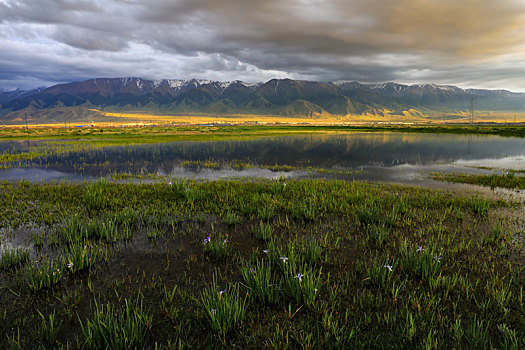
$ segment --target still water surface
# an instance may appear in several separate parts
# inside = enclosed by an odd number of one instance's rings
[[[15,180],[44,181],[61,180],[84,181],[109,176],[113,173],[158,174],[176,178],[212,179],[241,177],[258,178],[278,178],[282,176],[289,178],[339,178],[415,184],[426,181],[428,173],[432,171],[455,171],[479,173],[491,173],[495,170],[483,170],[478,167],[490,167],[500,171],[525,169],[525,139],[494,136],[432,134],[398,133],[381,132],[377,133],[352,133],[341,135],[302,135],[261,138],[245,141],[198,141],[110,147],[99,149],[77,150],[60,154],[56,152],[12,168],[0,170],[0,180]],[[27,151],[33,147],[44,147],[51,144],[55,147],[69,147],[43,141],[9,141],[0,143],[0,153],[14,153]],[[212,168],[180,166],[182,161],[203,161],[210,160],[224,164],[233,161],[250,164],[256,166],[239,170],[225,166]],[[295,168],[290,171],[271,171],[263,166],[286,165]],[[330,172],[315,172],[312,168],[326,169]]]

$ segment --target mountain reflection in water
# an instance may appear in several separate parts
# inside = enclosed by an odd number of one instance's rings
[[[186,177],[191,177],[204,170],[198,167],[181,169],[181,161],[204,161],[209,160],[222,164],[233,161],[254,165],[288,165],[298,169],[311,167],[325,169],[352,170],[363,168],[386,169],[403,165],[422,167],[431,167],[437,165],[454,165],[483,166],[484,162],[491,162],[510,168],[524,166],[525,140],[511,137],[445,134],[426,134],[381,132],[379,133],[354,133],[334,135],[301,135],[261,138],[244,141],[190,141],[154,144],[108,147],[100,149],[90,149],[61,154],[54,154],[41,158],[38,162],[26,164],[27,168],[40,168],[64,174],[64,178],[70,179],[75,176],[94,178],[108,175],[112,173],[150,174],[155,173]],[[23,152],[25,147],[35,146],[39,141],[23,142],[0,142],[0,153],[13,152]],[[276,173],[265,170],[265,174],[258,176],[256,170],[239,174],[239,170],[229,169],[232,175],[252,177],[275,177]],[[5,169],[0,172],[0,179],[12,180],[16,178],[16,171]],[[207,169],[208,176],[197,176],[201,178],[218,178],[212,169]],[[41,175],[38,180],[56,179],[58,177]],[[293,174],[297,177],[303,177],[306,173],[299,171]],[[226,169],[215,169],[222,172]]]

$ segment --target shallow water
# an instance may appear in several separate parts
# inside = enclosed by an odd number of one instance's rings
[[[101,149],[90,149],[68,152],[52,152],[48,155],[31,161],[24,161],[21,166],[0,170],[0,180],[14,181],[24,179],[32,182],[65,180],[70,181],[83,181],[109,176],[113,173],[126,172],[135,175],[158,174],[162,180],[167,176],[177,178],[211,179],[236,178],[336,178],[413,184],[428,183],[428,173],[432,171],[457,171],[473,173],[484,173],[491,172],[476,167],[492,167],[496,170],[513,169],[520,170],[525,168],[525,140],[520,138],[493,136],[380,132],[376,133],[351,133],[340,135],[302,135],[261,138],[244,141],[210,141],[172,142],[156,144],[108,147]],[[40,141],[9,141],[0,143],[0,153],[28,152],[32,147],[69,147],[56,142]],[[223,164],[234,161],[254,165],[243,169],[233,169],[227,166],[211,168],[181,166],[182,161],[203,161],[209,160]],[[293,171],[272,171],[264,167],[273,165],[288,165],[294,167]],[[330,172],[315,172],[312,168],[326,169]],[[132,181],[156,181],[152,178]]]

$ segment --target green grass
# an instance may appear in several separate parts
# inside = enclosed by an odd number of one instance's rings
[[[389,228],[383,225],[369,225],[366,229],[367,233],[367,237],[370,242],[375,245],[380,247],[381,246],[386,243],[387,240],[390,234],[390,232]]]
[[[0,269],[0,343],[13,348],[105,348],[105,342],[116,348],[339,348],[524,348],[525,325],[524,260],[522,204],[410,187],[327,180],[283,181],[242,181],[179,182],[143,184],[103,183],[0,183],[0,200],[4,205],[0,215],[1,239],[9,246],[21,243],[38,246],[31,254],[32,263],[5,263],[19,268]],[[86,191],[105,193],[103,205],[86,205]],[[259,217],[257,209],[264,203],[270,208],[267,218]],[[234,213],[237,223],[229,225],[224,218]],[[304,207],[315,213],[310,219],[305,216]]]
[[[100,253],[91,246],[80,244],[74,244],[69,247],[66,252],[66,255],[64,259],[64,269],[66,269],[73,274],[81,272],[91,268],[95,263],[99,257]]]
[[[525,176],[517,176],[512,171],[502,175],[497,174],[485,175],[480,175],[457,173],[444,174],[436,173],[431,174],[432,178],[438,180],[451,182],[472,184],[484,186],[492,188],[505,188],[518,190],[525,189]]]
[[[236,213],[231,212],[227,212],[225,217],[224,219],[224,223],[229,226],[232,226],[238,223],[239,222],[239,218]]]
[[[205,127],[191,126],[167,127],[113,128],[109,127],[80,130],[73,128],[42,128],[25,130],[8,128],[0,129],[0,138],[5,140],[14,139],[83,139],[104,141],[110,144],[151,143],[173,141],[215,140],[223,138],[233,139],[240,139],[258,136],[285,135],[303,133],[342,132],[340,131],[354,132],[358,131],[363,132],[391,131],[398,132],[460,134],[492,134],[521,137],[525,136],[524,126],[508,125],[489,125],[478,124],[474,125],[439,125],[409,126],[393,125],[381,126],[377,125],[361,126],[226,126]]]
[[[297,248],[301,257],[303,261],[309,264],[315,264],[320,262],[322,257],[322,247],[316,239],[305,239],[297,243]]]
[[[49,288],[59,283],[62,278],[63,270],[60,265],[52,261],[48,260],[46,260],[36,263],[32,263],[27,266],[25,271],[27,284],[30,290],[34,292]]]
[[[0,253],[0,270],[13,268],[21,266],[29,261],[29,251],[22,248],[13,248],[5,247]]]
[[[203,248],[204,254],[212,260],[217,261],[225,259],[229,252],[231,247],[230,243],[226,237],[215,235],[217,236],[207,236],[203,241]]]
[[[85,225],[85,220],[78,215],[73,215],[64,220],[61,226],[56,230],[56,234],[61,238],[63,242],[68,243],[85,242],[88,237],[87,230],[84,225]]]
[[[266,241],[270,240],[273,236],[273,232],[274,232],[272,225],[264,222],[260,221],[258,226],[255,227],[254,232],[254,236],[258,239],[265,241]]]
[[[359,221],[364,224],[372,224],[379,223],[381,219],[381,213],[379,209],[376,204],[372,202],[367,203],[359,204],[353,209]]]
[[[80,323],[84,340],[84,346],[88,349],[116,349],[123,350],[128,349],[141,348],[145,342],[152,325],[152,316],[147,313],[143,307],[142,299],[139,297],[133,300],[124,299],[124,305],[119,308],[115,307],[110,304],[100,306],[96,302],[94,314],[92,318]]]
[[[412,276],[419,279],[428,280],[436,276],[443,264],[442,261],[442,250],[432,245],[426,246],[409,246],[404,248],[401,254],[402,263],[401,263],[406,272]]]
[[[41,319],[41,323],[40,327],[38,331],[38,339],[41,345],[45,348],[51,348],[55,345],[60,331],[63,323],[63,321],[57,320],[57,316],[54,311],[46,316],[44,316],[41,312],[37,310],[38,313]]]
[[[322,269],[311,267],[306,264],[296,264],[292,265],[290,264],[291,268],[284,271],[283,278],[283,287],[284,293],[296,303],[299,305],[313,306],[321,291],[322,280],[321,279]]]
[[[107,198],[108,194],[106,189],[107,187],[107,183],[103,178],[101,180],[91,183],[86,186],[85,197],[85,205],[89,211],[98,211],[104,209],[107,204]]]
[[[210,285],[203,290],[200,298],[200,302],[203,314],[210,328],[214,331],[219,333],[224,337],[226,333],[232,330],[236,327],[245,319],[246,315],[245,305],[247,300],[241,296],[240,291],[239,284],[230,284],[222,290],[218,285],[215,275]]]
[[[377,286],[385,288],[388,282],[390,282],[398,273],[397,268],[398,268],[396,260],[388,255],[383,256],[377,256],[373,258],[367,263],[360,263],[359,265],[365,264],[366,274],[367,276],[364,280],[369,282]]]
[[[273,272],[272,264],[264,261],[265,260],[256,260],[255,264],[244,261],[241,264],[240,270],[245,285],[248,289],[249,296],[264,304],[274,304],[280,299],[280,284],[274,271]]]
[[[118,235],[116,223],[112,217],[107,218],[94,218],[87,221],[85,229],[88,237],[90,237],[108,242],[116,242],[118,238]]]

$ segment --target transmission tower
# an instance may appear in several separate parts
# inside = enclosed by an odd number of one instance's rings
[[[470,102],[469,119],[469,123],[472,124],[474,123],[474,99],[475,98],[471,97]]]

